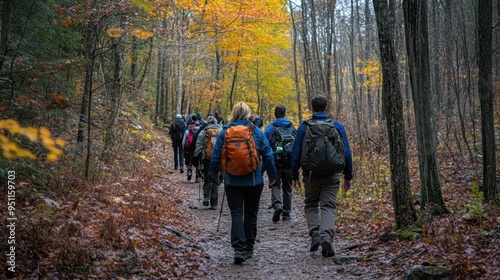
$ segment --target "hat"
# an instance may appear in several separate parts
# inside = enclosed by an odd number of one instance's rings
[[[175,118],[178,119],[182,119],[182,115],[181,114],[177,114]]]
[[[197,115],[195,114],[194,113],[191,117],[191,118],[193,121],[197,121],[198,119]]]
[[[210,124],[218,124],[218,123],[217,119],[213,116],[209,116],[207,120],[207,123]]]

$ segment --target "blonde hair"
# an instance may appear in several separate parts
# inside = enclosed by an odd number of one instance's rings
[[[229,123],[235,122],[244,119],[248,119],[251,115],[251,111],[250,107],[243,102],[240,102],[234,106],[230,117],[229,119]]]

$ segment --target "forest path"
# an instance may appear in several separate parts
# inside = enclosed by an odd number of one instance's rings
[[[258,219],[258,235],[253,258],[246,261],[241,265],[235,265],[233,260],[234,252],[230,244],[230,238],[231,216],[225,198],[218,232],[217,228],[223,193],[223,184],[219,189],[219,204],[217,210],[211,210],[206,206],[202,206],[203,192],[198,190],[202,188],[201,183],[188,182],[185,175],[176,170],[169,176],[179,182],[178,186],[184,189],[186,196],[183,200],[186,211],[191,217],[193,224],[200,228],[204,229],[201,236],[194,237],[202,248],[207,251],[210,259],[207,278],[212,279],[381,279],[379,267],[360,267],[361,258],[357,258],[347,250],[340,250],[356,243],[356,236],[345,237],[340,234],[334,237],[334,248],[336,252],[336,256],[332,258],[322,258],[321,249],[316,252],[309,252],[310,239],[308,235],[304,212],[303,196],[294,193],[292,207],[291,220],[287,221],[272,222],[273,209],[270,209],[271,201],[271,192],[267,185],[267,180],[261,196]]]

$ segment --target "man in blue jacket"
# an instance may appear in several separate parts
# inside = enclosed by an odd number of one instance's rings
[[[271,189],[271,194],[272,206],[275,210],[272,218],[273,222],[278,222],[281,214],[283,220],[290,220],[290,216],[292,200],[292,179],[290,166],[284,167],[277,166],[275,161],[276,168],[278,173],[278,180],[273,186],[269,186]],[[275,148],[276,137],[274,133],[278,127],[283,131],[290,133],[291,136],[295,137],[296,131],[291,121],[285,117],[286,113],[286,106],[280,104],[275,107],[274,113],[276,118],[273,123],[270,124],[266,127],[265,132],[266,137],[273,148]],[[283,198],[281,201],[281,188],[283,191]]]
[[[310,251],[317,251],[321,244],[323,257],[330,257],[334,255],[334,251],[332,245],[332,239],[335,232],[335,216],[337,195],[340,185],[340,173],[334,173],[333,175],[319,176],[315,176],[314,170],[307,170],[303,168],[303,181],[305,185],[305,211],[309,235],[311,236],[311,242]],[[334,125],[343,141],[345,152],[345,167],[343,171],[344,177],[343,192],[347,192],[351,186],[351,180],[353,176],[352,155],[347,136],[343,125],[335,120]],[[301,167],[302,147],[307,128],[307,124],[303,123],[299,126],[294,145],[292,163],[292,171],[293,187],[299,186],[299,167]],[[311,107],[313,115],[310,122],[325,121],[330,120],[325,112],[328,102],[327,98],[323,95],[315,95],[311,100]]]

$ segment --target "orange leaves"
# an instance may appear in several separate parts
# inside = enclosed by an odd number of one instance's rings
[[[143,29],[136,28],[131,31],[132,35],[140,39],[145,40],[146,40],[154,36],[154,33],[150,31],[143,30]],[[108,28],[107,33],[110,37],[117,38],[121,37],[126,31],[124,29],[120,28]]]
[[[120,28],[109,28],[107,31],[107,32],[110,37],[117,38],[121,37],[124,32],[125,32],[125,30]]]
[[[153,32],[147,31],[140,29],[134,29],[133,31],[132,29],[132,34],[136,37],[140,39],[146,40],[152,37],[154,34]]]

